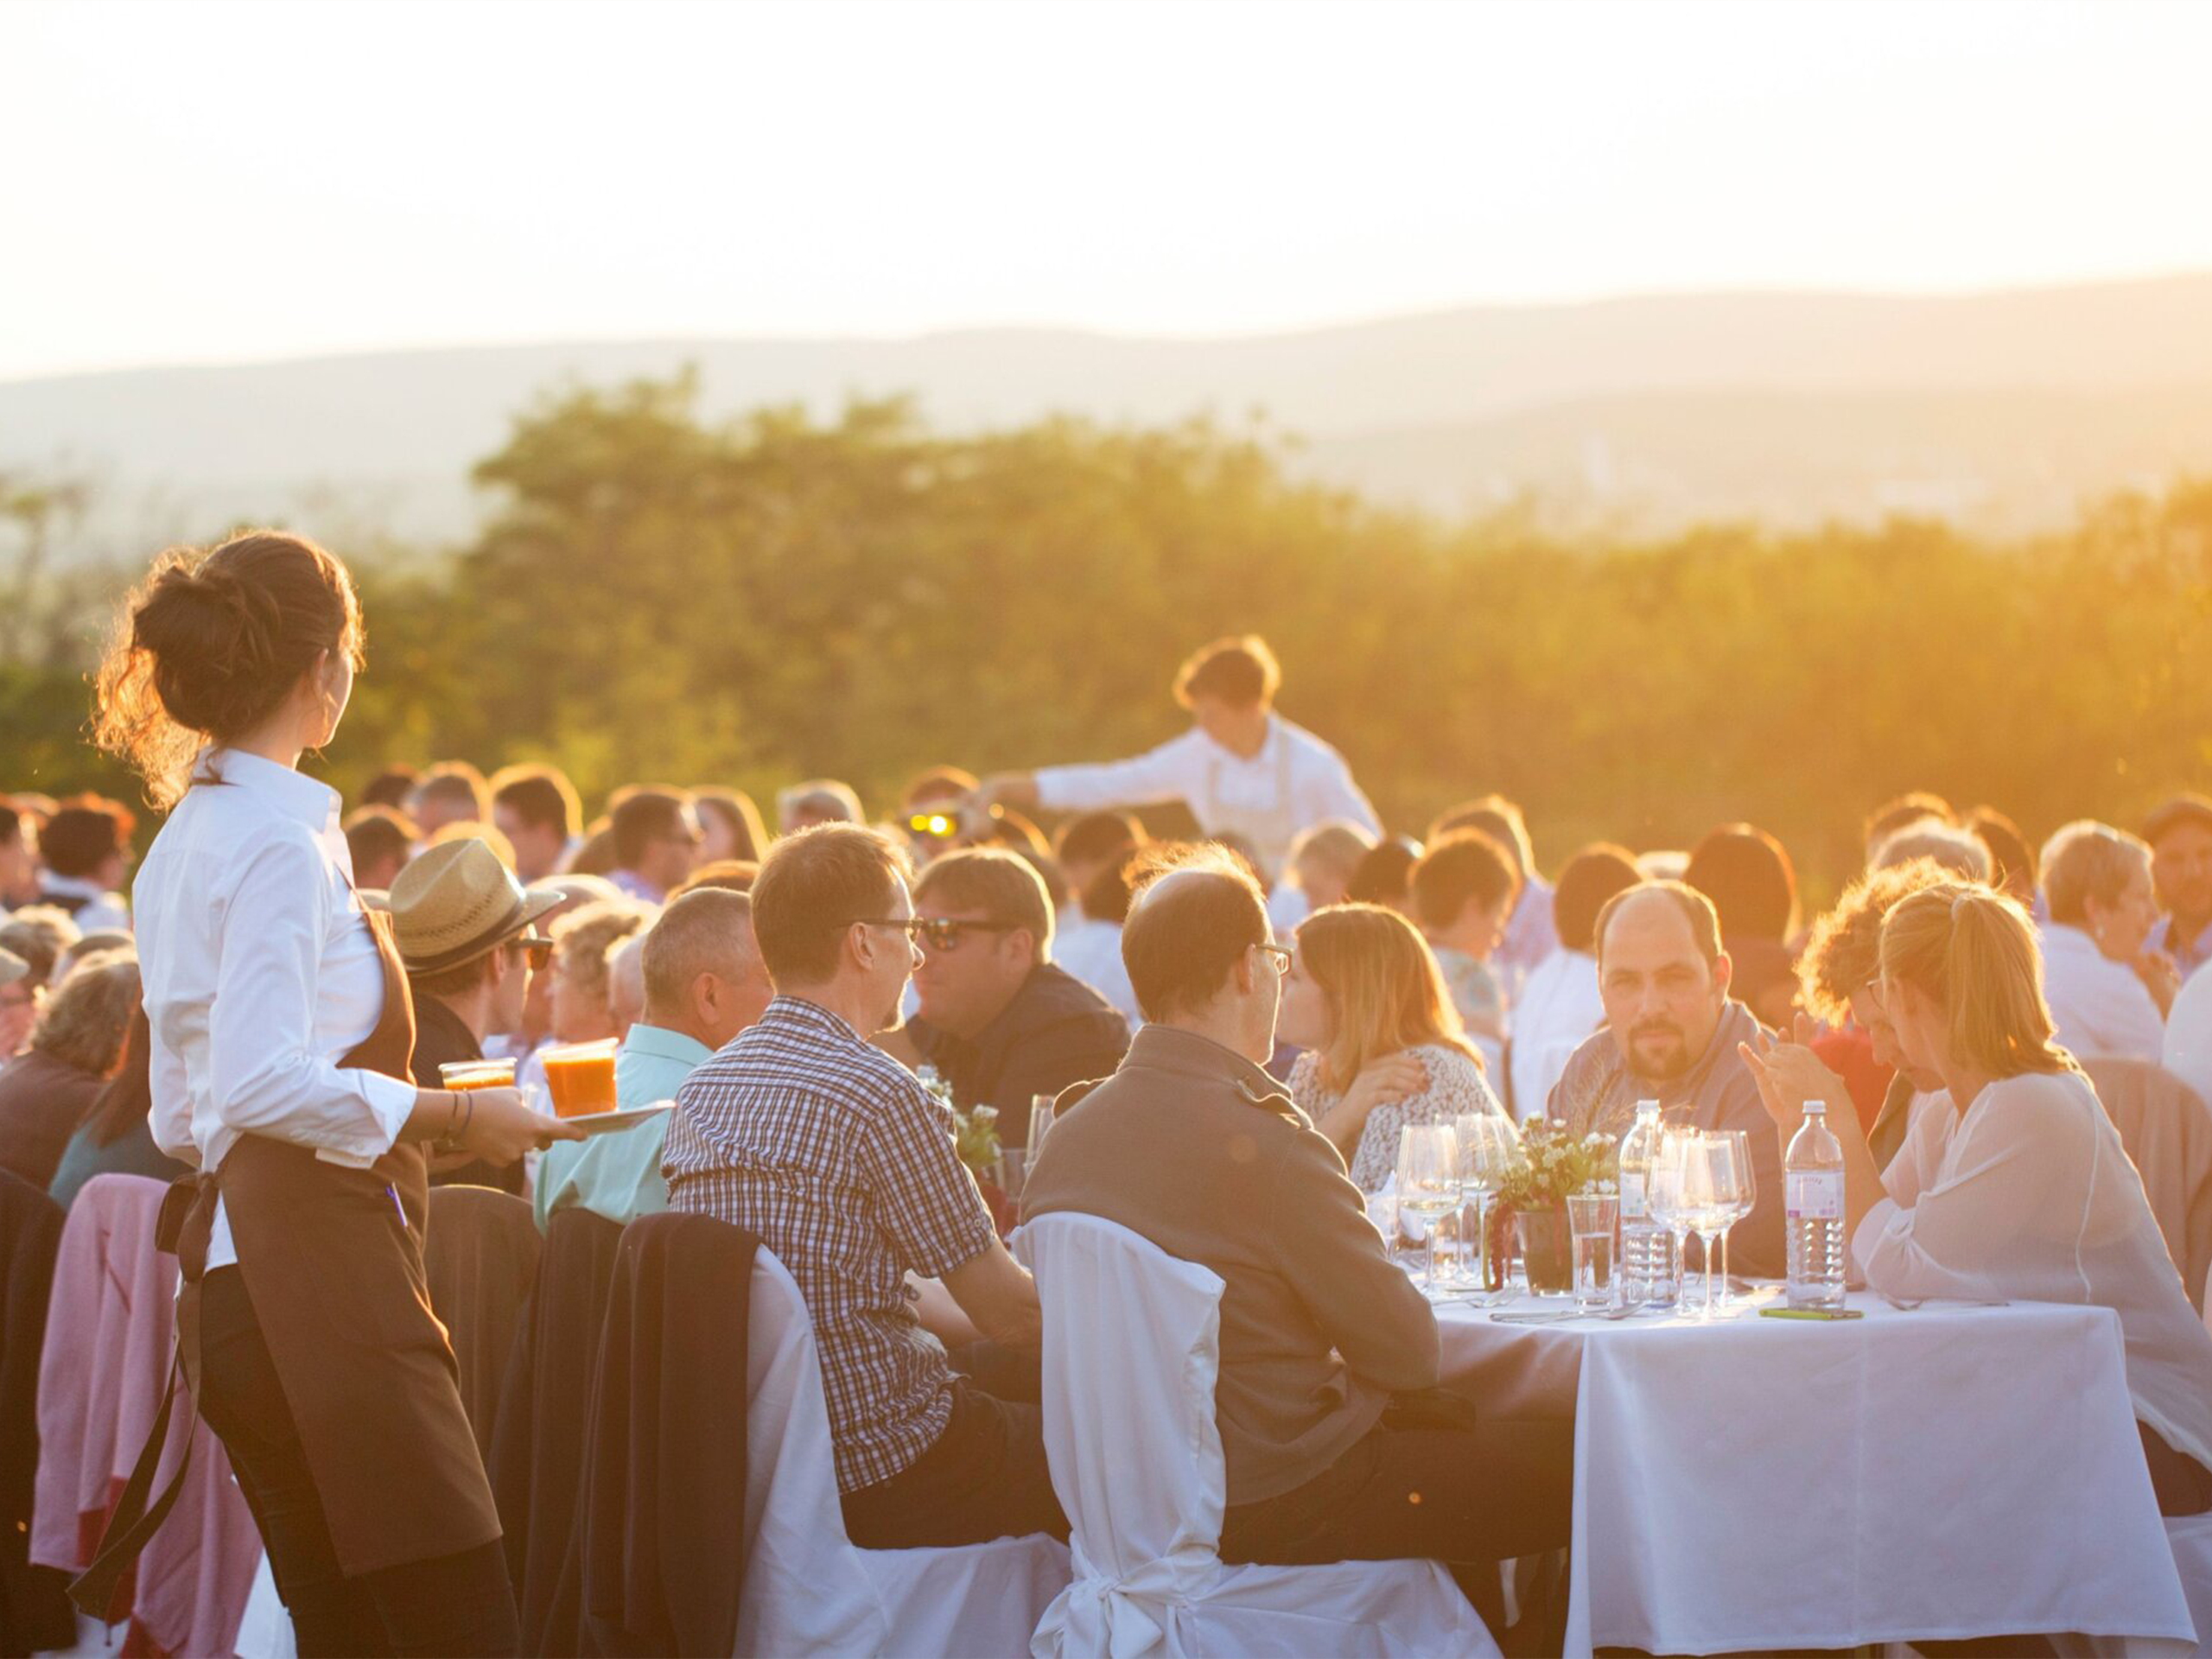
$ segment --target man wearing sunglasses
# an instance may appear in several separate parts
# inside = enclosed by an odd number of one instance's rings
[[[519,1029],[531,974],[550,967],[551,942],[540,935],[535,924],[564,900],[556,890],[524,888],[486,842],[471,836],[435,845],[408,864],[394,880],[391,895],[396,942],[413,992],[417,1036],[410,1067],[418,1088],[441,1088],[441,1065],[483,1059],[485,1039]],[[474,1160],[433,1176],[434,1184],[487,1185],[520,1194],[524,1167],[520,1161],[499,1168]]]
[[[1054,914],[1044,882],[1028,861],[1010,852],[977,849],[944,855],[925,868],[914,888],[915,935],[924,958],[913,978],[919,1011],[906,1030],[917,1054],[943,1075],[962,1109],[983,1103],[999,1109],[997,1127],[1002,1146],[1025,1145],[1031,1099],[1111,1074],[1128,1046],[1128,1023],[1098,993],[1052,963]]]

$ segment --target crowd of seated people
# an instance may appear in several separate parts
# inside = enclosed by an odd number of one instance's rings
[[[1388,832],[1335,750],[1272,712],[1281,671],[1255,640],[1215,645],[1178,677],[1192,731],[1136,760],[986,777],[942,766],[916,775],[883,823],[836,779],[799,782],[775,795],[773,833],[741,791],[627,785],[593,819],[558,767],[392,766],[357,791],[341,830],[362,901],[386,911],[414,997],[414,1082],[435,1090],[443,1065],[503,1058],[537,1088],[549,1046],[611,1040],[619,1107],[675,1103],[674,1112],[504,1166],[447,1153],[432,1177],[526,1196],[541,1228],[570,1208],[621,1223],[674,1208],[755,1232],[796,1277],[817,1325],[844,1517],[855,1543],[890,1548],[1067,1529],[1046,1469],[1036,1391],[1037,1287],[1000,1242],[1008,1219],[1074,1210],[1116,1220],[1224,1278],[1218,1409],[1228,1478],[1225,1560],[1295,1562],[1360,1554],[1433,1555],[1465,1570],[1563,1544],[1572,1451],[1543,1427],[1421,1409],[1438,1380],[1434,1320],[1364,1217],[1408,1128],[1487,1111],[1618,1135],[1652,1098],[1670,1122],[1750,1134],[1758,1203],[1732,1241],[1738,1271],[1771,1276],[1783,1264],[1782,1149],[1814,1097],[1845,1145],[1853,1270],[1887,1293],[2096,1302],[2118,1311],[2152,1483],[2170,1515],[2212,1507],[2212,1351],[2082,1063],[2212,1052],[2212,979],[2183,995],[2212,956],[2212,799],[2179,795],[2128,830],[2082,819],[2033,849],[2004,813],[1913,792],[1867,816],[1861,866],[1811,919],[1789,851],[1756,824],[1721,823],[1681,850],[1593,843],[1547,865],[1517,805],[1491,795],[1442,811],[1418,838]],[[149,1132],[149,1046],[125,896],[137,821],[111,800],[0,800],[0,1167],[67,1202],[97,1173],[180,1174]],[[958,1110],[995,1106],[1001,1147],[1022,1148],[1035,1100],[1057,1114],[1018,1193],[987,1191],[961,1158],[928,1072]],[[1138,814],[1167,801],[1190,809],[1199,836],[1161,841]],[[2024,1224],[2056,1192],[2080,1224],[2059,1239]],[[1463,1494],[1411,1507],[1411,1490]]]

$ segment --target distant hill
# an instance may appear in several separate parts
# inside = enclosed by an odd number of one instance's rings
[[[981,329],[899,340],[670,340],[428,350],[272,363],[158,368],[0,383],[0,467],[87,472],[99,493],[85,551],[207,531],[232,515],[285,516],[357,545],[383,531],[410,542],[463,538],[480,513],[465,474],[537,394],[567,382],[604,384],[696,363],[712,412],[798,400],[826,412],[849,393],[914,392],[931,421],[955,429],[1020,422],[1051,410],[1154,423],[1207,410],[1235,422],[1255,409],[1306,441],[1296,465],[1389,499],[1454,512],[1524,499],[1556,523],[1661,530],[1702,518],[1872,518],[1893,509],[1936,513],[1974,528],[2012,531],[2065,522],[2082,499],[2212,466],[2212,275],[1948,296],[1762,293],[1652,296],[1569,305],[1489,306],[1287,334],[1192,340],[1118,338],[1078,331]]]

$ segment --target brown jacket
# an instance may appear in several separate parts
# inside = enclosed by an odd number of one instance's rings
[[[1026,1180],[1023,1217],[1064,1211],[1099,1216],[1129,1228],[1172,1255],[1204,1266],[1223,1278],[1217,1406],[1230,1505],[1274,1497],[1313,1480],[1376,1425],[1391,1394],[1434,1387],[1439,1375],[1439,1344],[1432,1311],[1406,1274],[1389,1261],[1338,1154],[1262,1069],[1201,1035],[1148,1024],[1111,1078],[1062,1095],[1057,1122]]]

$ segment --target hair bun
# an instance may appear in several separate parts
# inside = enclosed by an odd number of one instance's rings
[[[137,639],[159,661],[189,661],[195,665],[195,676],[220,682],[265,673],[274,658],[275,607],[265,594],[257,593],[232,572],[203,559],[194,563],[180,561],[162,570],[133,619]]]

